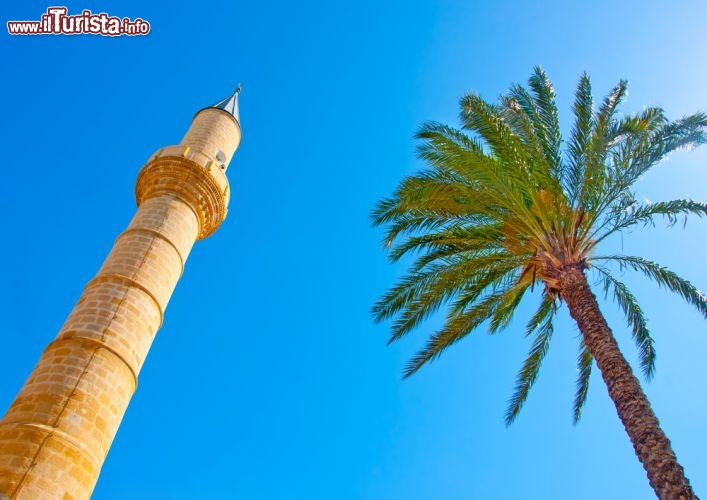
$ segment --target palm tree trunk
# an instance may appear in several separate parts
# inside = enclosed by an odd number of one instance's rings
[[[581,264],[575,264],[561,268],[558,276],[562,297],[567,303],[570,314],[577,323],[587,346],[594,358],[616,407],[617,412],[634,447],[635,452],[646,470],[650,484],[661,500],[676,499],[690,500],[697,498],[685,476],[683,468],[678,462],[669,440],[661,429],[658,421],[630,366],[621,353],[610,329],[600,311],[596,299],[589,286]]]

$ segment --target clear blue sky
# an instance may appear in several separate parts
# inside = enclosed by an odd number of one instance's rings
[[[228,170],[233,194],[228,219],[215,235],[196,245],[140,377],[140,383],[106,461],[95,492],[95,499],[491,499],[651,499],[652,491],[595,369],[583,421],[576,427],[571,423],[578,332],[564,311],[540,378],[516,424],[505,429],[502,415],[529,342],[522,334],[522,318],[500,336],[473,335],[410,380],[400,381],[402,365],[435,327],[435,318],[400,344],[385,348],[387,325],[372,325],[368,308],[405,268],[389,265],[367,217],[376,200],[390,193],[402,177],[419,169],[412,136],[421,122],[430,119],[456,124],[458,97],[472,89],[492,100],[514,81],[525,81],[534,65],[543,65],[555,84],[565,125],[578,76],[587,69],[599,98],[621,77],[632,82],[626,112],[660,104],[672,118],[707,108],[707,4],[702,0],[666,2],[467,1],[247,2],[70,1],[69,14],[86,10],[149,20],[153,31],[146,37],[45,36],[1,37],[3,181],[0,185],[3,286],[0,291],[3,348],[0,352],[0,412],[4,412],[135,210],[133,190],[137,171],[154,150],[179,141],[197,110],[227,95],[240,81],[243,141]],[[658,349],[656,378],[644,387],[698,495],[707,496],[707,395],[707,324],[696,312],[651,283],[626,275],[648,316]],[[623,236],[613,250],[642,255],[671,267],[703,289],[707,287],[707,220],[693,220],[685,230],[658,228]],[[654,201],[687,196],[707,200],[707,148],[675,155],[638,184],[638,194]],[[38,19],[52,2],[3,2],[3,20]],[[601,303],[627,357],[636,366],[636,352],[614,304]]]

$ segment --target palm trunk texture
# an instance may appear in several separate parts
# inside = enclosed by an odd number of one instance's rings
[[[629,365],[621,353],[610,329],[599,309],[597,301],[588,284],[582,264],[563,266],[558,275],[562,296],[568,306],[570,314],[577,323],[587,346],[594,358],[616,407],[617,412],[632,443],[636,454],[646,470],[650,484],[661,500],[688,500],[697,499],[672,448],[669,440],[659,426],[659,422]]]

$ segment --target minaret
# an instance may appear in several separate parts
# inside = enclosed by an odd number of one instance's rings
[[[107,453],[137,384],[137,378],[155,334],[162,324],[163,314],[195,241],[211,235],[225,218],[230,194],[225,171],[242,138],[237,105],[240,86],[232,95],[198,112],[180,144],[159,149],[139,172],[136,187],[138,210],[127,228],[118,238],[95,278],[89,282],[55,340],[47,347],[34,370],[0,423],[0,499],[86,499],[90,497]]]

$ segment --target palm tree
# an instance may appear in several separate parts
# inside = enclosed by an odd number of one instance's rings
[[[382,199],[372,213],[373,224],[386,226],[385,241],[392,262],[412,253],[418,255],[407,274],[376,303],[372,311],[376,323],[395,316],[389,343],[400,339],[442,306],[448,308],[444,325],[404,369],[406,378],[485,322],[492,333],[506,328],[525,293],[542,284],[540,305],[527,323],[526,334],[534,336],[530,352],[522,367],[505,417],[508,425],[515,419],[533,385],[553,334],[553,322],[561,302],[565,302],[581,333],[578,361],[579,373],[573,416],[576,423],[586,398],[593,359],[597,364],[621,420],[659,498],[697,498],[631,368],[623,356],[589,286],[586,271],[592,269],[625,314],[640,353],[640,365],[646,378],[653,376],[655,353],[644,315],[630,289],[612,274],[610,265],[639,272],[676,293],[707,317],[707,299],[694,285],[659,264],[640,257],[621,255],[596,255],[597,245],[620,231],[653,223],[661,215],[671,224],[685,216],[707,214],[707,204],[686,200],[639,204],[632,189],[633,184],[671,152],[707,142],[707,115],[700,113],[669,122],[661,108],[651,107],[636,115],[620,116],[616,111],[627,91],[627,81],[619,81],[595,111],[589,76],[581,75],[573,105],[574,125],[564,154],[553,87],[543,70],[536,67],[526,87],[515,85],[494,105],[471,93],[460,100],[462,131],[436,122],[425,123],[418,133],[420,155],[428,168],[403,180],[392,197]]]

